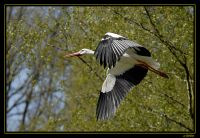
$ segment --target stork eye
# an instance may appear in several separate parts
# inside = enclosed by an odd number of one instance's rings
[[[85,53],[85,49],[84,51],[83,49],[79,51],[82,55],[83,54]]]

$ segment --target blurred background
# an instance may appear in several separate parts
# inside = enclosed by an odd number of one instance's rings
[[[195,10],[193,6],[61,6],[57,7],[53,6],[6,6],[6,104],[6,131],[54,131],[77,132],[175,132],[193,132],[195,129],[195,91],[194,86],[195,78],[194,61],[195,51],[194,47],[195,31],[194,33]],[[106,32],[111,32],[119,34],[128,38],[144,46],[152,53],[152,57],[161,64],[161,70],[168,73],[169,79],[162,78],[151,72],[148,73],[144,80],[129,93],[122,102],[113,118],[107,121],[96,121],[96,105],[103,81],[106,76],[106,70],[96,62],[95,56],[86,56],[82,57],[90,66],[86,65],[83,61],[78,58],[62,58],[65,54],[78,51],[83,48],[95,49]]]

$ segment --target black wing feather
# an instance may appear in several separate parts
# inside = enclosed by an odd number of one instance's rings
[[[102,51],[100,54],[101,55],[100,58],[101,56],[100,60],[100,64],[104,63],[105,65],[104,60],[105,58],[106,60],[106,52],[105,54],[106,50],[103,46]]]
[[[108,92],[102,93],[104,92],[100,92],[100,95],[97,104],[96,114],[97,116],[97,120],[105,120],[111,118],[115,113],[120,103],[133,86],[134,86],[140,83],[146,75],[148,71],[148,69],[143,68],[139,66],[135,65],[134,67],[127,71],[123,74],[118,76],[116,76],[116,79],[115,84],[112,90]]]
[[[113,56],[112,48],[110,47],[108,47],[109,50],[108,55],[109,59],[108,57],[108,66],[110,69],[113,65],[113,62],[115,59],[114,60],[112,54]],[[112,55],[109,55],[110,54]]]
[[[121,56],[122,56],[126,49],[124,46],[118,43],[118,45],[117,43],[116,45],[117,41],[121,41],[122,38],[117,38],[109,37],[111,38],[107,39],[100,41],[100,42],[97,47],[94,54],[95,54],[96,58],[100,63],[101,66],[104,62],[104,68],[108,66],[110,69],[113,66],[114,67],[116,63],[116,61],[119,61],[120,57]],[[102,53],[106,52],[104,53],[106,53],[106,59],[105,56],[104,58]],[[117,56],[114,56],[117,58],[113,58],[113,54]],[[116,47],[119,47],[120,45],[120,50]],[[115,51],[115,53],[113,49],[117,50]],[[113,43],[115,43],[115,44],[114,46]],[[123,39],[125,39],[124,37]],[[116,48],[113,48],[114,47]]]
[[[139,46],[138,47],[134,47],[134,49],[135,49],[137,54],[143,56],[149,56],[150,58],[151,54],[145,47]]]
[[[96,58],[100,63],[101,66],[102,64],[102,58],[101,53],[102,55],[103,46],[98,46],[95,52],[96,52],[95,56],[96,54]]]

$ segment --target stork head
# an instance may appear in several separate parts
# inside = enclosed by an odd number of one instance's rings
[[[70,57],[77,56],[81,56],[87,54],[91,55],[89,54],[93,55],[94,53],[94,51],[89,49],[83,48],[85,49],[81,49],[80,51],[73,53],[65,55],[64,57]]]
[[[108,32],[104,35],[106,36],[110,36],[116,38],[126,38],[122,36],[114,33]]]

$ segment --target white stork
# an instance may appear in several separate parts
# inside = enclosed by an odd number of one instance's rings
[[[143,80],[149,70],[163,77],[168,78],[167,74],[159,70],[160,64],[152,59],[149,51],[144,47],[134,42],[127,39],[127,38],[120,35],[108,32],[101,40],[97,47],[95,51],[88,49],[83,49],[78,52],[66,55],[66,57],[76,56],[80,56],[86,54],[95,55],[97,60],[100,64],[104,66],[104,68],[108,67],[107,76],[102,86],[100,94],[97,105],[96,112],[97,120],[105,120],[111,118],[115,113],[117,108],[119,107],[120,103],[129,91]]]

